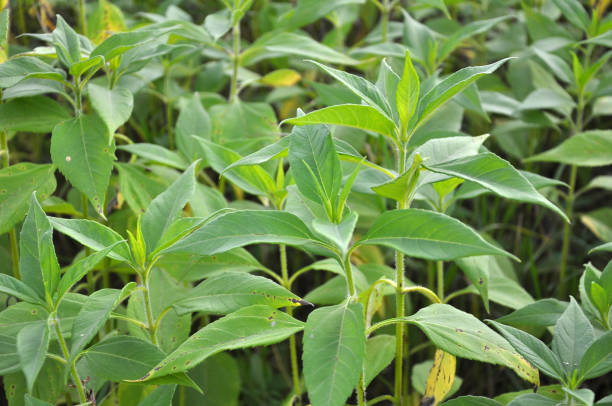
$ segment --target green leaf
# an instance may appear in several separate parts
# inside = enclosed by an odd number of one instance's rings
[[[333,211],[337,205],[338,196],[342,183],[342,170],[332,137],[326,126],[318,125],[319,126],[295,127],[290,136],[289,153],[288,157],[292,172],[299,190],[304,196],[328,209],[328,215],[333,215]]]
[[[133,48],[153,40],[166,33],[169,29],[160,29],[156,30],[138,30],[127,32],[116,33],[110,36],[92,50],[90,57],[94,57],[100,55],[108,62],[112,59],[124,53]]]
[[[493,321],[489,321],[509,342],[516,350],[521,355],[534,366],[547,375],[561,381],[565,379],[565,374],[559,358],[541,341],[532,335],[510,326],[506,326],[500,323]]]
[[[594,130],[577,134],[567,139],[556,147],[552,149],[525,159],[524,162],[538,162],[538,161],[563,163],[573,165],[584,167],[589,167],[604,166],[612,164],[612,130]]]
[[[288,151],[291,138],[290,136],[285,136],[279,140],[260,149],[251,154],[247,155],[225,168],[224,173],[236,167],[243,166],[252,166],[264,163],[274,159],[284,158],[284,157],[288,156]]]
[[[333,11],[343,6],[350,4],[364,4],[366,0],[299,0],[296,7],[291,8],[279,18],[278,28],[288,31],[295,29],[314,22],[324,17]]]
[[[92,75],[99,69],[104,65],[104,58],[101,56],[97,56],[92,58],[86,59],[80,62],[73,63],[70,67],[69,72],[74,77],[79,77],[88,71],[88,75]]]
[[[66,75],[61,71],[56,70],[51,66],[42,61],[37,58],[28,56],[24,56],[8,60],[0,65],[0,87],[5,88],[13,86],[25,79],[30,78],[40,78],[49,79],[57,81],[63,81]]]
[[[395,140],[396,128],[392,120],[383,114],[377,109],[371,106],[348,104],[341,104],[343,105],[332,106],[317,110],[301,116],[283,121],[286,123],[297,125],[327,124],[351,127],[374,132],[385,136]]]
[[[368,339],[366,345],[365,359],[364,363],[365,367],[365,374],[364,378],[366,387],[372,382],[377,375],[381,372],[392,362],[395,357],[395,337],[390,335],[381,334]]]
[[[35,192],[31,194],[30,205],[30,209],[21,229],[19,245],[20,245],[20,253],[19,264],[22,281],[38,293],[38,296],[46,299],[47,303],[51,304],[51,297],[55,293],[60,277],[60,268],[57,260],[53,243],[53,230],[49,221],[46,215],[37,201]]]
[[[506,366],[512,369],[522,378],[534,384],[539,385],[539,378],[538,371],[527,362],[524,358],[517,354],[507,341],[473,316],[446,304],[434,304],[421,309],[413,315],[399,319],[420,328],[437,347],[455,356]]]
[[[155,367],[137,381],[146,381],[162,376],[187,370],[194,367],[207,358],[221,351],[249,347],[273,344],[281,341],[303,329],[303,323],[273,308],[262,305],[254,305],[239,310],[209,324],[193,335]]]
[[[19,356],[21,368],[26,378],[28,391],[31,392],[39,372],[43,365],[49,344],[49,331],[46,323],[35,323],[25,327],[17,334],[17,352]]]
[[[414,196],[421,169],[422,158],[417,154],[414,158],[412,164],[408,170],[399,176],[385,183],[371,188],[375,193],[381,196],[389,198],[408,205]]]
[[[562,302],[556,299],[549,298],[540,300],[519,309],[507,315],[499,318],[496,320],[505,324],[524,329],[531,328],[554,326],[561,315],[567,308],[567,302]]]
[[[40,165],[29,163],[20,163],[0,170],[0,205],[3,209],[0,212],[0,234],[6,233],[25,217],[28,210],[30,198],[35,190],[39,199],[44,200],[54,192],[56,187],[56,180],[54,174],[55,170],[52,165]]]
[[[396,94],[396,104],[401,125],[401,136],[403,137],[407,129],[408,123],[414,114],[418,103],[420,88],[420,81],[418,75],[413,66],[410,57],[410,53],[406,51],[404,66],[404,70],[400,81],[398,84]]]
[[[166,189],[166,185],[153,177],[147,175],[145,171],[136,165],[116,162],[115,165],[119,174],[119,189],[131,209],[137,214],[143,214],[154,198]]]
[[[495,71],[510,58],[507,58],[488,65],[464,68],[450,75],[435,86],[422,96],[417,109],[417,113],[413,116],[409,130],[413,132],[431,118],[434,113],[454,96],[462,91],[481,77],[487,74],[493,73]]]
[[[257,166],[248,168],[238,167],[231,169],[227,169],[230,165],[240,160],[242,156],[236,152],[228,148],[207,140],[201,139],[197,139],[203,151],[207,161],[212,167],[216,171],[224,176],[238,187],[251,194],[264,196],[272,192],[276,189],[275,183],[271,176],[262,168]]]
[[[238,406],[241,386],[241,378],[240,374],[241,370],[237,361],[232,356],[227,353],[220,353],[206,359],[204,362],[191,370],[189,375],[200,387],[204,388],[205,393],[203,395],[191,389],[185,390],[185,405],[214,406],[220,405],[227,406]]]
[[[462,396],[442,403],[442,406],[503,406],[503,404],[489,398],[477,396]]]
[[[348,250],[358,218],[357,212],[352,212],[338,223],[334,223],[326,219],[317,218],[312,223],[312,229],[324,240],[330,241],[341,253],[346,253]]]
[[[317,309],[310,314],[306,323],[304,334],[304,348],[302,357],[304,377],[310,400],[314,405],[337,406],[343,406],[357,384],[362,371],[366,348],[365,331],[365,323],[363,315],[363,306],[359,303],[347,303],[339,305]]]
[[[116,87],[111,89],[91,83],[88,86],[88,91],[89,99],[93,108],[103,120],[109,131],[109,135],[112,136],[120,126],[124,124],[130,117],[134,106],[134,102],[132,92],[126,88]]]
[[[227,272],[209,278],[190,290],[188,294],[172,304],[179,315],[191,312],[203,312],[209,314],[227,314],[248,306],[261,304],[276,308],[297,306],[310,304],[268,278],[237,272]]]
[[[199,161],[196,161],[187,168],[184,173],[180,176],[162,193],[157,196],[151,203],[143,215],[141,221],[142,232],[146,243],[147,253],[153,252],[157,247],[164,233],[168,228],[182,212],[183,209],[195,191],[196,180],[195,175]]]
[[[168,406],[172,404],[172,399],[174,395],[176,389],[176,385],[166,385],[158,387],[143,400],[137,406]]]
[[[39,293],[18,279],[6,274],[0,273],[0,292],[4,293],[8,295],[13,296],[21,300],[31,303],[37,303],[44,304],[43,296],[39,296]]]
[[[405,254],[413,257],[434,260],[450,260],[464,257],[482,255],[502,255],[513,257],[511,254],[488,243],[470,227],[453,218],[440,213],[417,209],[405,209],[388,211],[379,216],[362,239],[357,242],[355,246],[367,244],[384,245],[401,251]]]
[[[115,146],[113,140],[109,140],[108,131],[103,121],[97,115],[82,115],[59,124],[54,128],[51,143],[51,155],[53,162],[72,185],[86,195],[99,215],[104,217],[104,203],[113,163]]]
[[[48,217],[54,229],[74,239],[83,245],[97,251],[103,250],[107,247],[120,242],[108,255],[111,258],[121,261],[132,262],[132,257],[128,245],[120,234],[98,222],[92,220],[80,219],[68,219]]]
[[[563,211],[540,194],[526,178],[508,162],[494,154],[486,152],[444,163],[430,166],[425,161],[424,165],[430,170],[461,178],[476,183],[501,196],[509,199],[538,204],[555,212],[567,221],[569,220]]]
[[[580,361],[587,349],[595,340],[593,327],[583,312],[581,308],[573,298],[570,298],[570,304],[555,324],[552,344],[552,349],[561,360],[567,376],[571,375],[572,372],[579,367]]]
[[[55,47],[58,58],[68,69],[71,65],[80,61],[81,57],[80,41],[78,35],[62,17],[61,15],[57,15],[57,22],[56,27],[52,34],[53,44]]]
[[[512,17],[510,16],[504,16],[485,20],[474,21],[464,26],[450,35],[443,45],[439,48],[438,57],[438,61],[443,61],[466,39],[478,34],[485,33],[497,24]]]
[[[211,255],[247,245],[258,243],[271,243],[293,245],[301,245],[309,243],[313,243],[317,240],[302,221],[296,216],[287,212],[268,210],[243,210],[224,214],[207,223],[197,230],[164,251],[164,253],[177,252],[189,253],[201,255]]]
[[[612,252],[612,242],[607,243],[603,244],[602,244],[594,248],[589,251],[589,254],[596,252]]]
[[[71,116],[67,110],[51,98],[42,96],[34,96],[32,97],[23,97],[12,99],[0,105],[0,127],[7,131],[18,131],[40,133],[50,133],[57,124],[70,118]],[[36,115],[31,113],[36,111]]]
[[[590,20],[587,13],[583,7],[578,0],[552,0],[555,4],[563,14],[567,20],[577,27],[581,29],[585,32],[589,32]]]
[[[312,61],[310,61],[325,71],[345,86],[364,101],[370,106],[375,108],[388,117],[386,118],[392,117],[392,111],[390,106],[383,93],[373,84],[362,77],[329,67],[319,63]]]
[[[612,370],[612,331],[608,331],[595,340],[587,349],[580,361],[579,368],[579,379],[583,380],[595,378],[604,375]]]
[[[302,56],[326,62],[347,65],[355,65],[357,61],[341,53],[318,42],[307,36],[289,32],[283,32],[281,36],[274,33],[262,37],[243,52],[242,56],[245,67],[259,60],[273,57],[274,56]]]
[[[112,311],[120,302],[136,288],[136,283],[132,282],[125,285],[122,290],[112,289],[102,289],[95,292],[87,298],[76,318],[73,323],[72,330],[72,337],[70,351],[70,356],[73,360],[94,337],[109,318]]]
[[[53,406],[53,404],[33,397],[28,394],[24,394],[24,406]]]
[[[125,151],[138,156],[145,160],[169,166],[177,169],[184,170],[188,167],[188,164],[184,158],[177,153],[157,144],[141,143],[133,143],[135,144],[130,144],[118,146],[117,149]]]
[[[198,150],[196,140],[191,136],[202,138],[209,139],[211,134],[211,124],[209,115],[202,105],[199,94],[195,93],[182,107],[179,114],[176,125],[176,142],[179,150],[192,161],[197,155]]]
[[[54,297],[54,302],[58,303],[70,289],[75,284],[80,280],[119,244],[124,243],[124,241],[119,241],[103,249],[77,261],[68,268],[61,279]]]

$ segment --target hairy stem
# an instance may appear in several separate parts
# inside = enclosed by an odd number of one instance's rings
[[[299,372],[297,354],[297,349],[295,335],[289,337],[290,351],[290,359],[292,375],[293,387],[294,393],[297,399],[296,405],[301,405],[301,391],[299,379]],[[288,273],[288,267],[286,249],[286,245],[282,244],[279,246],[280,254],[282,284],[286,289],[291,290],[291,286]],[[287,314],[291,316],[293,311],[292,307],[287,307]]]
[[[238,73],[240,62],[240,22],[238,21],[233,27],[232,31],[233,35],[233,49],[232,62],[233,66],[229,99],[230,102],[234,102],[237,100],[238,88],[237,81],[238,83]]]
[[[66,361],[70,363],[70,370],[72,378],[77,389],[79,395],[80,403],[86,403],[87,399],[84,387],[82,382],[78,374],[76,367],[75,362],[70,360],[70,354],[67,345],[60,328],[59,324],[59,320],[56,318],[54,323],[55,327],[56,334]]]

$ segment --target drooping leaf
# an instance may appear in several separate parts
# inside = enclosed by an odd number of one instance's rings
[[[414,257],[435,260],[450,260],[463,257],[482,255],[503,255],[512,257],[512,255],[488,243],[472,229],[459,221],[443,214],[419,209],[405,209],[388,211],[379,216],[362,239],[358,241],[356,245],[374,244],[388,246],[401,251],[405,254]]]
[[[141,223],[142,231],[146,244],[147,252],[151,252],[156,249],[163,234],[179,215],[195,191],[196,180],[195,179],[195,174],[199,161],[196,161],[187,168],[184,173],[180,176],[169,186],[167,190],[155,197],[143,215]]]
[[[579,166],[586,166],[591,167],[604,166],[612,164],[612,130],[594,130],[580,133],[569,138],[556,147],[542,153],[535,155],[524,160],[526,162],[536,162],[540,161],[551,162],[556,162]]]
[[[146,381],[169,374],[185,371],[194,367],[210,356],[225,350],[272,344],[281,341],[303,329],[303,323],[273,308],[263,305],[254,305],[239,310],[209,324],[193,335],[162,361],[137,381]]]
[[[38,198],[44,200],[53,193],[56,187],[56,182],[52,165],[40,165],[24,162],[0,170],[0,205],[2,209],[0,212],[0,234],[6,233],[14,226],[24,218],[28,210],[31,195],[35,190]]]
[[[472,359],[495,364],[504,365],[512,369],[522,378],[534,384],[539,385],[539,378],[538,371],[522,357],[518,355],[506,340],[470,314],[461,311],[449,305],[443,304],[434,304],[421,309],[413,315],[400,319],[410,324],[413,324],[420,328],[437,347],[458,357]]]
[[[54,229],[69,236],[85,246],[97,251],[102,250],[106,247],[113,245],[119,242],[108,255],[111,258],[121,261],[130,261],[132,257],[127,243],[122,236],[110,228],[102,224],[95,221],[83,219],[69,219],[48,217]]]
[[[395,140],[395,125],[392,120],[387,117],[374,107],[362,105],[342,104],[343,105],[332,106],[311,112],[303,116],[293,118],[285,121],[290,124],[299,125],[327,124],[344,126],[356,128],[381,134]]]
[[[104,122],[96,115],[80,115],[75,118],[59,124],[54,128],[51,143],[51,155],[53,162],[66,177],[70,183],[86,195],[98,214],[104,216],[104,204],[106,192],[109,182],[114,156],[115,145],[113,141],[109,143],[108,130]]]
[[[564,212],[539,193],[527,179],[508,162],[492,153],[486,152],[436,165],[423,164],[430,170],[461,178],[478,184],[505,198],[537,204],[551,209],[569,222]]]
[[[362,305],[358,303],[345,303],[337,306],[320,308],[310,314],[305,327],[304,336],[303,364],[305,381],[309,396],[313,405],[330,406],[344,405],[347,399],[357,384],[363,369],[363,361],[366,349],[365,328]]]
[[[248,306],[259,304],[277,308],[303,305],[309,303],[304,301],[283,287],[266,278],[239,272],[227,272],[209,278],[190,290],[188,294],[172,304],[179,314],[191,312],[204,312],[210,314],[227,314]]]
[[[296,216],[287,212],[268,210],[242,210],[224,214],[214,219],[164,251],[165,253],[178,252],[191,253],[201,255],[211,255],[246,245],[258,243],[273,243],[293,245],[301,245],[315,242],[316,239],[301,220]]]

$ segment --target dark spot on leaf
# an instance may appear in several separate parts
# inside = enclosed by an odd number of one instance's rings
[[[490,348],[489,346],[485,344],[483,349],[485,350],[483,351],[487,351],[491,349]]]
[[[483,285],[484,281],[482,277],[480,277],[478,281],[479,286],[480,285]]]
[[[185,362],[185,366],[189,365],[191,361],[189,360]]]
[[[458,333],[462,333],[464,331],[462,329],[458,328],[457,328],[454,330]]]
[[[155,367],[154,370],[157,371],[161,369],[161,366],[157,366],[159,367]]]

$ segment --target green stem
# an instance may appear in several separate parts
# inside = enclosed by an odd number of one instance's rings
[[[444,265],[443,261],[437,261],[437,279],[438,287],[437,285],[438,296],[441,301],[445,300],[444,299]]]
[[[169,66],[165,69],[164,81],[164,85],[166,97],[165,104],[166,127],[167,127],[169,149],[173,150],[175,146],[174,145],[173,117],[172,104],[172,100],[170,96],[170,77],[171,65],[167,65]]]
[[[404,335],[404,327],[403,323],[396,324],[396,344],[395,367],[394,395],[395,403],[400,406],[403,403],[402,380],[403,371]],[[404,255],[398,250],[396,250],[396,302],[396,317],[400,318],[405,316],[405,298],[403,293],[404,287]],[[407,150],[405,145],[401,145],[396,148],[397,161],[396,165],[399,175],[403,174],[406,169],[406,158]],[[399,201],[397,205],[398,210],[406,208],[406,201]],[[387,5],[388,1],[384,3]]]
[[[19,254],[16,229],[12,228],[9,232],[9,240],[13,273],[15,278],[20,279],[19,264]],[[10,160],[9,153],[8,140],[6,131],[2,130],[0,133],[0,154],[2,157],[2,168],[6,168],[10,166]]]
[[[383,9],[381,15],[382,40],[383,43],[386,43],[388,39],[388,27],[390,8],[389,4],[389,0],[384,0],[383,5]]]
[[[143,291],[144,296],[146,312],[147,319],[147,323],[152,343],[157,346],[156,330],[155,325],[155,321],[153,317],[152,306],[149,293],[148,278],[148,271],[145,276],[144,283],[144,293]]]
[[[356,293],[353,276],[351,263],[350,260],[350,254],[345,255],[344,264],[344,268],[347,278],[348,291],[349,295],[351,298],[355,298]]]
[[[238,88],[237,84],[238,80],[238,73],[240,62],[240,22],[238,21],[233,27],[233,50],[232,61],[233,67],[229,100],[230,102],[234,102],[237,100]]]
[[[86,36],[88,34],[86,33],[87,27],[85,15],[85,1],[83,0],[79,0],[79,5],[78,3],[79,9],[79,25],[81,33],[82,34]]]
[[[358,406],[366,406],[365,393],[365,380],[363,372],[360,376],[358,386],[357,392],[358,400]]]
[[[566,278],[567,260],[569,253],[569,249],[571,233],[571,224],[567,222],[564,225],[564,230],[562,248],[561,260],[559,278],[559,287],[558,294],[559,298],[564,298],[566,293]],[[574,195],[577,173],[577,166],[573,165],[571,167],[569,187],[566,204],[566,215],[571,220],[573,209]]]
[[[297,354],[297,349],[295,335],[291,335],[289,339],[290,349],[290,358],[294,393],[297,399],[297,405],[301,405],[301,391],[299,379],[299,374]],[[286,289],[290,290],[291,286],[288,273],[288,266],[286,250],[286,245],[282,244],[279,246],[280,254],[282,284]],[[291,316],[293,311],[292,307],[287,307],[287,314]]]
[[[21,34],[25,34],[27,31],[25,19],[24,4],[25,0],[18,0],[18,22],[20,33]],[[24,36],[22,37],[23,41],[23,43],[27,48],[29,45],[29,40],[28,36]]]
[[[54,323],[55,325],[56,334],[66,361],[70,363],[70,367],[72,378],[79,394],[79,398],[81,403],[86,403],[87,399],[84,387],[82,382],[80,378],[74,361],[71,361],[69,351],[59,325],[59,320],[56,318]]]

